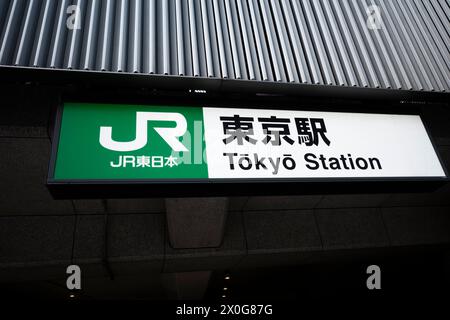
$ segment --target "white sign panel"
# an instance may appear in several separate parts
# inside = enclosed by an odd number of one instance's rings
[[[445,173],[419,115],[400,115],[299,111],[219,108],[203,108],[205,138],[209,178],[386,178],[409,177],[446,177]]]

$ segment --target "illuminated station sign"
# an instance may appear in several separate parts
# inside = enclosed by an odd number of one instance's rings
[[[131,105],[66,103],[61,107],[53,147],[53,156],[48,183],[133,183],[204,182],[213,183],[234,182],[238,184],[245,181],[260,182],[330,181],[350,179],[363,180],[415,179],[432,180],[446,179],[446,174],[422,121],[419,115],[382,114],[229,108],[219,108],[188,106]]]

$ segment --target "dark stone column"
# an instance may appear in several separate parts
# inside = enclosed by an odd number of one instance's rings
[[[189,272],[169,273],[163,274],[163,284],[169,299],[188,300],[200,300],[204,297],[212,272],[210,271],[197,271],[195,272]]]
[[[174,249],[189,248],[196,248],[219,247],[222,243],[228,207],[228,198],[175,198],[171,199],[166,199],[166,208],[167,222],[170,244]]]

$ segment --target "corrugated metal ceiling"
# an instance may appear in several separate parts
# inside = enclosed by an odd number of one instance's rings
[[[89,0],[0,0],[0,64],[5,65],[47,68],[88,70],[234,79],[270,82],[285,82],[309,84],[432,91],[450,91],[450,0]],[[68,28],[67,23],[72,21],[71,5],[77,5],[80,13],[80,28]],[[374,20],[378,7],[381,19]]]

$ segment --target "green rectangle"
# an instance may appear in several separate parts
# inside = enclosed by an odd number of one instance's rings
[[[206,163],[203,158],[205,150],[202,107],[163,106],[123,105],[109,104],[65,103],[62,109],[62,114],[53,180],[127,180],[208,178],[208,172]],[[162,117],[168,116],[169,120],[140,121],[146,123],[147,129],[139,131],[146,140],[144,144],[134,144],[125,151],[113,150],[101,144],[100,132],[102,127],[111,129],[102,129],[106,132],[110,130],[110,139],[123,146],[123,142],[136,141],[138,116],[153,118],[156,114]],[[185,119],[187,126],[183,135],[174,138],[188,151],[173,150],[174,141],[171,145],[157,130],[161,129],[182,127],[179,122],[170,119],[174,118]]]

